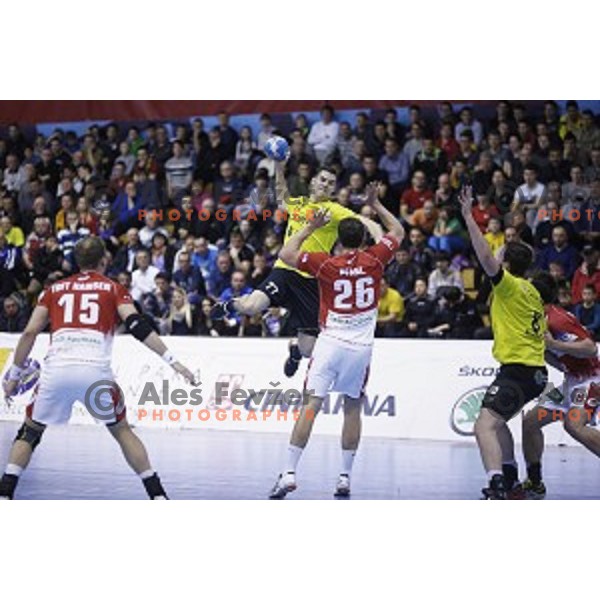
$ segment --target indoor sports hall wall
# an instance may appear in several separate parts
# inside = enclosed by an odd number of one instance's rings
[[[195,399],[191,397],[192,388],[184,384],[167,365],[129,336],[117,336],[114,342],[113,364],[117,381],[125,393],[129,421],[141,427],[214,429],[288,433],[292,425],[294,412],[285,401],[294,406],[298,401],[303,384],[304,369],[292,379],[283,378],[281,364],[286,352],[287,340],[217,339],[168,337],[168,347],[185,364],[200,371],[202,383]],[[485,388],[492,380],[497,366],[491,357],[491,341],[376,340],[364,414],[364,435],[374,437],[419,439],[474,442],[472,429]],[[341,402],[336,394],[332,394],[315,426],[315,433],[338,434],[341,426]],[[18,340],[18,335],[0,334],[0,373],[4,373],[12,360],[12,352]],[[0,420],[21,421],[28,395],[24,395],[9,409],[0,402]],[[558,424],[547,428],[547,441],[552,444],[573,443]],[[77,403],[72,419],[73,424],[94,423],[82,405]],[[39,336],[32,356],[41,361],[48,345],[48,336]],[[520,439],[519,418],[510,423],[516,438]],[[560,383],[560,373],[551,369],[551,380]],[[223,398],[221,405],[215,401],[219,387]],[[237,397],[233,405],[229,394],[236,389]],[[172,402],[173,394],[178,394],[178,404]]]

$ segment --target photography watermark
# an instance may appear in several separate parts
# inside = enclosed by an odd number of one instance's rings
[[[218,420],[258,420],[257,415],[251,416],[260,406],[261,420],[273,418],[279,420],[287,420],[289,412],[298,413],[299,409],[308,405],[314,390],[290,388],[286,389],[280,388],[280,382],[269,382],[270,387],[261,389],[235,387],[231,390],[229,381],[216,381],[207,401],[200,386],[188,388],[172,387],[170,381],[165,379],[158,385],[153,381],[146,381],[136,399],[138,420],[174,421],[195,420],[205,421],[214,418]],[[122,388],[113,380],[100,380],[91,384],[85,395],[84,404],[92,416],[99,421],[111,421],[125,409],[125,398]]]

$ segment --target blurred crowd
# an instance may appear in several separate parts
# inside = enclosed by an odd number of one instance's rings
[[[549,271],[558,283],[560,304],[577,315],[594,336],[600,335],[600,307],[595,300],[600,289],[600,132],[595,114],[570,100],[562,112],[556,102],[535,103],[499,101],[491,115],[479,117],[478,106],[411,106],[401,123],[396,110],[357,112],[350,121],[339,120],[333,107],[326,105],[312,122],[304,115],[290,116],[286,130],[275,127],[276,116],[261,115],[258,129],[232,127],[227,112],[218,114],[218,125],[207,130],[199,117],[187,123],[91,126],[82,136],[58,129],[49,136],[26,136],[18,125],[10,125],[0,140],[0,331],[21,332],[43,286],[76,271],[72,252],[77,241],[88,235],[99,235],[106,243],[107,274],[129,289],[140,310],[149,315],[162,334],[224,336],[277,336],[286,334],[286,310],[273,307],[263,315],[211,322],[210,311],[215,302],[250,292],[268,276],[282,244],[286,221],[276,210],[273,161],[264,154],[264,143],[274,134],[285,135],[291,147],[286,173],[291,196],[309,196],[312,178],[322,164],[334,168],[338,175],[337,201],[356,212],[375,218],[363,198],[368,183],[379,180],[381,199],[406,227],[406,241],[388,268],[382,288],[377,335],[388,337],[453,338],[490,338],[488,310],[490,287],[473,258],[456,197],[462,185],[472,185],[475,199],[473,213],[493,252],[500,252],[507,241],[522,240],[535,251],[537,268]]]

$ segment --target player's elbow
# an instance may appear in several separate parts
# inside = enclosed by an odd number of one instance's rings
[[[581,346],[581,353],[583,358],[589,358],[593,357],[597,355],[597,346],[594,341],[590,339],[586,339]]]
[[[283,248],[279,254],[279,258],[287,265],[295,268],[297,265],[297,254],[293,251],[289,249]]]

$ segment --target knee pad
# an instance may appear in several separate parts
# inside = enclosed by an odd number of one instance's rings
[[[32,427],[25,422],[18,431],[16,436],[15,441],[22,441],[28,443],[31,447],[33,451],[39,444],[41,440],[44,430],[39,430]]]

